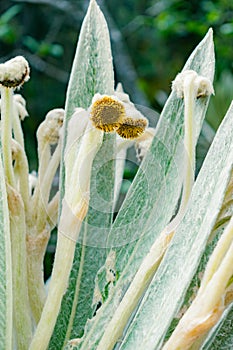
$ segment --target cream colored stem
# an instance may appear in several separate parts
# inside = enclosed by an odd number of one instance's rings
[[[30,211],[29,198],[29,184],[28,175],[29,171],[27,158],[24,150],[21,145],[17,143],[16,145],[17,149],[17,157],[14,169],[15,175],[16,173],[18,180],[19,178],[19,189],[24,203],[26,215],[27,215],[26,219],[28,219],[28,216],[31,210]]]
[[[58,221],[58,216],[59,198],[59,190],[49,203],[48,205],[47,216],[47,222],[48,222],[50,226],[50,230],[51,230],[57,225]]]
[[[150,251],[142,263],[134,278],[112,318],[105,331],[97,348],[97,350],[112,350],[118,340],[121,336],[126,325],[129,319],[139,300],[143,294],[151,280],[155,272],[158,267],[172,236],[173,235],[166,235],[168,234],[163,232],[160,236],[155,242]]]
[[[13,109],[13,126],[14,138],[20,145],[24,150],[24,138],[22,129],[21,125],[21,121],[15,104],[17,102],[14,102]]]
[[[38,203],[40,195],[40,186],[43,182],[43,178],[45,174],[51,158],[51,151],[49,142],[42,137],[43,136],[38,135],[38,159],[39,163],[38,174],[38,180],[35,187],[33,197],[33,201],[34,217],[36,221],[37,215],[37,211]]]
[[[12,126],[13,104],[13,89],[9,88],[1,87],[1,99],[2,103],[1,110],[1,137],[3,153],[3,161],[5,173],[8,182],[11,186],[15,187],[15,182],[13,170],[12,159],[11,143],[12,137]]]
[[[216,247],[210,258],[206,268],[205,273],[203,277],[202,282],[200,289],[200,293],[205,288],[218,269],[221,263],[229,248],[233,241],[233,220],[232,218],[230,222],[227,226],[224,232],[220,238]]]
[[[196,94],[196,88],[194,88],[194,81],[197,76],[193,76],[186,79],[184,86],[184,137],[185,159],[185,164],[183,188],[181,204],[177,215],[175,218],[160,235],[143,261],[130,286],[115,313],[112,319],[108,325],[102,338],[98,346],[97,350],[111,350],[121,335],[126,325],[131,314],[154,274],[169,243],[173,235],[175,229],[184,215],[192,188],[194,180],[195,148],[195,141],[194,137],[195,133],[194,126],[194,110]]]
[[[180,349],[184,350],[189,349],[196,339],[205,334],[220,318],[225,306],[224,303],[224,296],[228,282],[233,273],[233,217],[225,230],[213,253],[210,264],[212,266],[214,265],[214,273],[210,275],[210,278],[205,282],[204,287],[201,286],[195,299],[180,321],[172,335],[162,350],[175,350]],[[231,236],[231,241],[229,247],[226,252],[225,243],[227,243],[230,236]],[[212,264],[216,258],[217,264]],[[222,256],[221,263],[218,261]]]
[[[61,150],[61,145],[59,142],[49,162],[45,173],[42,180],[39,179],[39,186],[40,192],[38,197],[38,201],[36,207],[37,211],[40,215],[37,215],[37,227],[39,233],[44,227],[46,221],[47,215],[49,197],[52,185],[53,180],[57,170],[60,162]]]
[[[36,234],[28,236],[28,269],[29,291],[30,301],[33,314],[36,323],[39,322],[45,302],[45,291],[43,271],[43,261],[46,248],[50,235],[50,225],[47,225],[48,214],[48,201],[53,179],[60,162],[60,145],[58,145],[48,165],[46,173],[43,178],[43,180],[38,187],[40,191],[36,205],[35,210],[37,213]]]
[[[181,221],[185,213],[187,206],[188,201],[190,196],[194,181],[195,161],[195,130],[194,115],[194,111],[197,89],[194,85],[195,76],[186,77],[184,84],[184,153],[184,175],[182,195],[181,202],[178,212],[174,219],[170,222],[166,229],[168,234],[175,230]]]
[[[14,325],[16,332],[17,350],[27,350],[31,340],[32,334],[31,312],[29,302],[28,289],[27,276],[26,243],[26,229],[24,211],[24,206],[21,198],[17,191],[12,188],[13,187],[8,186],[8,203],[10,215],[11,242],[12,248],[13,291],[14,314],[13,315]]]
[[[63,202],[58,231],[59,231],[54,264],[48,296],[37,328],[29,350],[46,350],[53,331],[60,308],[63,295],[67,287],[70,273],[72,266],[76,243],[81,227],[83,221],[87,213],[89,204],[89,199],[86,195],[87,190],[89,193],[91,172],[93,161],[98,150],[102,143],[103,133],[98,130],[91,128],[89,132],[86,132],[83,136],[75,164],[66,161],[66,178],[68,169],[73,177],[73,183],[70,178],[66,179],[65,190],[65,198]],[[81,179],[84,181],[83,186],[78,186]],[[73,169],[74,174],[71,173]]]
[[[46,350],[55,325],[58,314],[60,309],[62,298],[64,294],[67,287],[70,271],[72,266],[75,248],[75,242],[68,237],[66,237],[61,231],[58,235],[58,239],[55,258],[54,266],[52,274],[48,296],[43,310],[42,315],[31,344],[29,350]],[[76,225],[75,230],[79,231],[81,226],[81,222],[80,220],[77,227]]]
[[[29,295],[31,308],[34,319],[36,324],[39,322],[46,299],[46,295],[44,282],[43,263],[44,256],[46,248],[50,234],[46,229],[38,235],[34,235],[28,236],[27,241],[27,250],[28,254],[27,265],[28,275]]]

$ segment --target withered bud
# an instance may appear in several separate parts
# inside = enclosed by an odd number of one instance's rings
[[[178,74],[177,75],[175,79],[172,83],[172,90],[176,92],[177,96],[177,97],[182,98],[184,97],[185,91],[187,87],[187,85],[192,83],[193,89],[197,98],[201,97],[205,97],[215,93],[214,92],[213,85],[209,79],[205,77],[200,75],[196,72],[192,70],[185,70]]]
[[[37,131],[37,136],[38,140],[44,139],[44,142],[49,142],[50,145],[58,143],[58,141],[60,137],[60,130],[63,124],[64,116],[64,110],[59,108],[58,109],[54,109],[48,112],[44,121],[42,122]]]
[[[22,56],[17,56],[14,58],[9,60],[4,63],[0,64],[0,85],[1,85],[7,88],[13,88],[20,87],[25,82],[29,80],[30,69],[27,60]]]
[[[126,117],[120,127],[116,130],[119,136],[123,138],[129,139],[133,139],[137,138],[143,134],[148,124],[148,122],[145,118],[135,119],[130,117]]]
[[[19,117],[22,122],[28,115],[28,113],[26,109],[26,102],[24,98],[19,94],[15,94],[14,96],[14,100]]]

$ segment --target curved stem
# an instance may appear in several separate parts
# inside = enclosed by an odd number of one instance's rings
[[[14,172],[15,174],[19,180],[19,188],[24,204],[26,215],[26,220],[30,219],[29,218],[30,209],[29,200],[29,183],[28,176],[29,170],[27,158],[24,149],[18,142],[14,141],[16,145],[17,149],[17,158],[15,163]]]
[[[2,122],[1,129],[1,137],[3,153],[3,159],[5,174],[8,182],[11,186],[15,187],[15,182],[12,161],[12,152],[11,148],[12,132],[12,124],[13,102],[13,88],[8,88],[1,86],[1,98],[2,102],[1,113]]]
[[[21,125],[21,121],[14,101],[13,108],[13,128],[14,136],[15,140],[19,143],[22,148],[24,149],[24,138],[22,129]]]
[[[197,91],[197,87],[195,87],[194,82],[197,76],[193,75],[185,78],[184,85],[184,153],[184,175],[182,195],[180,206],[178,212],[175,217],[168,225],[166,228],[167,233],[170,233],[175,230],[181,221],[185,213],[194,182],[195,160],[195,129],[194,114],[195,102]]]
[[[46,221],[47,215],[49,197],[53,180],[57,170],[60,162],[61,150],[61,145],[59,142],[49,162],[45,173],[43,177],[43,179],[38,178],[38,186],[39,190],[38,201],[36,205],[36,209],[39,215],[37,215],[37,228],[39,233],[44,227]]]
[[[32,336],[32,331],[31,312],[29,302],[28,290],[27,273],[26,248],[26,228],[24,210],[24,206],[21,197],[16,190],[9,186],[8,187],[8,203],[10,215],[11,242],[12,248],[12,261],[13,283],[14,323],[16,335],[18,350],[27,350]]]
[[[54,196],[51,201],[50,201],[48,205],[47,216],[47,222],[48,222],[50,226],[50,230],[54,230],[52,229],[57,225],[58,217],[59,198],[59,190]]]
[[[51,225],[47,225],[48,216],[51,214],[48,212],[48,203],[52,182],[60,161],[60,145],[58,145],[49,162],[46,173],[44,176],[42,181],[37,188],[41,190],[37,197],[38,201],[35,205],[35,212],[37,212],[36,233],[28,235],[28,269],[29,291],[30,301],[33,314],[36,324],[39,322],[46,299],[43,270],[43,261],[47,244],[50,236]],[[56,213],[56,200],[54,200],[52,209],[50,204],[50,212],[53,209]],[[29,233],[30,231],[30,225],[29,227]]]
[[[44,175],[45,175],[49,162],[51,158],[51,153],[50,144],[47,139],[45,140],[43,136],[43,133],[44,123],[42,123],[39,128],[37,132],[38,146],[38,160],[39,164],[38,171],[38,178],[34,191],[32,198],[33,216],[33,217],[36,221],[37,215],[37,208],[40,195],[40,184],[42,183]]]
[[[46,298],[46,294],[44,282],[43,263],[44,256],[47,245],[50,235],[50,231],[45,230],[38,235],[28,235],[27,240],[27,260],[28,282],[28,286],[30,303],[33,316],[36,324],[39,322],[45,302]]]
[[[118,340],[121,336],[126,325],[133,311],[137,305],[141,297],[148,286],[155,272],[158,267],[163,256],[172,237],[172,235],[167,235],[166,233],[162,233],[158,239],[154,243],[146,257],[143,261],[133,280],[124,296],[113,317],[105,330],[105,331],[97,348],[97,350],[112,350]]]
[[[48,296],[42,313],[40,321],[37,328],[31,344],[29,350],[43,350],[47,349],[48,344],[53,331],[60,308],[61,304],[62,298],[66,290],[70,272],[72,266],[75,249],[75,242],[71,239],[63,234],[63,228],[58,235],[58,239],[55,258],[54,266],[52,274]],[[82,222],[79,220],[74,220],[70,223],[69,228],[73,227],[72,228],[77,235],[80,230]]]
[[[152,278],[165,252],[177,226],[183,217],[185,212],[194,181],[195,149],[195,141],[194,114],[194,110],[196,94],[196,90],[194,86],[195,75],[187,78],[184,85],[184,138],[185,160],[185,166],[183,188],[181,203],[178,213],[156,240],[151,249],[143,261],[132,282],[104,333],[98,346],[97,350],[111,350],[121,335],[128,321],[132,312],[135,308],[140,298],[143,294]]]
[[[168,341],[164,346],[163,350],[189,349],[196,339],[197,339],[207,332],[215,324],[216,324],[224,310],[224,295],[225,295],[228,282],[233,273],[233,218],[231,218],[230,222],[224,231],[207,265],[206,272],[207,275],[202,283],[197,295],[189,308],[181,319]]]

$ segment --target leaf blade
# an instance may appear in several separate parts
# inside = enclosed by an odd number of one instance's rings
[[[163,110],[157,129],[156,136],[148,153],[138,172],[111,230],[108,245],[116,251],[116,261],[115,265],[116,273],[121,275],[112,293],[95,317],[87,326],[85,335],[80,345],[76,345],[78,349],[93,348],[98,344],[106,326],[119,303],[121,298],[137,270],[143,258],[149,250],[152,244],[158,235],[170,220],[173,213],[180,194],[181,184],[177,170],[176,163],[179,163],[180,154],[179,149],[183,133],[183,101],[178,100],[175,93],[172,92]],[[204,39],[194,51],[185,65],[184,69],[193,69],[213,81],[214,65],[210,65],[203,61],[201,65],[198,58],[205,55],[214,63],[212,31],[209,31]],[[197,101],[196,112],[197,117],[196,138],[198,137],[209,99]],[[140,230],[141,226],[145,227],[142,237]],[[148,195],[148,201],[144,195],[144,190]],[[167,187],[162,187],[165,182]]]
[[[230,177],[232,167],[233,147],[233,132],[229,129],[233,119],[233,104],[232,104],[215,138],[194,186],[190,201],[190,205],[182,222],[178,229],[154,278],[144,297],[136,316],[132,323],[124,341],[120,349],[132,349],[139,340],[143,334],[147,334],[146,340],[144,336],[144,346],[148,349],[160,349],[165,335],[172,319],[181,305],[190,282],[198,266],[199,260],[204,250],[208,237],[212,230],[223,201],[226,188]],[[150,318],[150,326],[145,319],[149,312]]]
[[[115,169],[115,135],[106,134],[104,137],[103,143],[95,158],[92,170],[89,208],[87,216],[81,230],[80,237],[76,245],[75,255],[69,281],[69,285],[63,299],[61,308],[54,331],[53,335],[50,341],[49,349],[63,348],[70,337],[77,337],[82,335],[84,326],[88,317],[92,317],[93,313],[92,301],[94,292],[95,282],[95,277],[98,270],[103,264],[106,258],[106,249],[103,248],[104,236],[108,233],[112,220],[114,187]],[[110,41],[107,25],[102,13],[94,0],[92,0],[82,26],[75,56],[68,89],[67,93],[65,125],[65,137],[63,147],[63,160],[64,156],[67,130],[67,125],[75,107],[80,107],[87,108],[91,103],[92,98],[95,93],[107,94],[109,95],[113,94],[114,88],[114,81]],[[61,201],[64,193],[64,163],[62,163],[61,170]],[[103,234],[100,240],[96,235],[93,239],[97,227],[102,228]],[[97,204],[94,198],[103,194],[102,202]]]

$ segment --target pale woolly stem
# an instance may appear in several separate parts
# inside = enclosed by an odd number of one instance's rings
[[[181,203],[178,213],[176,216],[160,235],[156,240],[151,249],[143,261],[130,286],[113,316],[104,333],[98,346],[97,350],[111,350],[121,335],[127,323],[129,318],[147,287],[159,265],[162,258],[173,236],[177,226],[183,218],[191,192],[194,180],[195,156],[195,134],[194,113],[195,101],[197,96],[198,86],[194,84],[197,74],[194,72],[183,81],[184,107],[184,137],[185,159],[185,164],[183,188]]]
[[[47,220],[50,226],[50,230],[52,230],[57,224],[58,216],[59,198],[59,190],[49,203],[48,205],[47,216]]]
[[[39,322],[46,298],[43,271],[43,261],[48,241],[50,236],[51,224],[48,225],[47,220],[50,220],[49,215],[54,214],[54,209],[57,214],[58,201],[56,200],[50,204],[50,213],[48,213],[48,203],[50,191],[53,179],[59,165],[60,159],[60,145],[59,143],[49,162],[46,173],[39,187],[40,191],[36,208],[37,214],[36,233],[28,236],[28,269],[29,291],[30,301],[33,314],[36,323]]]
[[[12,125],[13,125],[14,138],[20,145],[24,150],[24,137],[22,129],[21,122],[16,106],[16,102],[14,100],[13,109],[13,121]]]
[[[173,350],[180,349],[184,350],[189,349],[196,339],[200,337],[216,324],[224,310],[224,296],[226,292],[227,285],[233,273],[233,218],[231,218],[230,222],[226,228],[215,249],[207,265],[206,271],[208,275],[208,279],[204,279],[204,285],[201,286],[196,297],[189,308],[180,321],[169,340],[164,346],[163,350]],[[226,244],[228,244],[229,249],[226,249]]]
[[[1,86],[1,99],[2,103],[1,108],[1,137],[3,153],[3,159],[5,174],[8,182],[11,186],[15,187],[15,181],[12,162],[11,144],[12,136],[12,126],[13,104],[13,88],[8,88]]]
[[[33,198],[32,196],[33,205],[32,205],[34,210],[33,215],[35,220],[36,220],[37,214],[37,207],[40,195],[40,186],[43,180],[44,175],[48,166],[51,156],[50,144],[47,141],[43,146],[45,147],[41,147],[38,140],[38,157],[39,163],[38,174],[38,178],[34,191]]]
[[[49,293],[43,310],[40,321],[37,327],[36,331],[29,349],[32,350],[43,350],[47,349],[48,344],[56,322],[57,316],[59,312],[61,304],[62,298],[66,290],[70,272],[72,266],[75,249],[75,242],[71,239],[63,235],[61,231],[60,233],[59,231],[54,264],[49,290]],[[75,224],[75,231],[79,231],[83,222],[79,221],[77,226],[77,221]]]
[[[133,311],[137,305],[140,299],[150,282],[154,274],[158,267],[170,241],[173,235],[168,235],[163,233],[156,241],[152,247],[151,247],[150,251],[142,263],[134,278],[112,318],[110,322],[107,326],[99,344],[96,350],[112,350],[117,341],[121,336],[126,325]]]
[[[13,291],[13,298],[14,318],[13,318],[16,334],[17,350],[27,350],[31,340],[32,334],[31,312],[29,303],[28,288],[27,275],[26,240],[26,228],[23,202],[18,192],[8,185],[8,203],[10,215],[11,242],[12,248],[12,257]]]
[[[58,231],[58,238],[54,263],[48,295],[41,317],[31,344],[29,350],[46,350],[53,331],[60,308],[63,296],[67,286],[73,261],[76,243],[78,238],[82,223],[87,214],[89,203],[89,197],[86,196],[90,189],[90,185],[91,171],[94,158],[102,143],[103,135],[102,131],[91,129],[83,135],[79,149],[75,164],[66,161],[66,172],[72,175],[72,171],[74,172],[73,177],[73,182],[68,178],[65,187],[65,199],[63,199],[63,203]],[[83,182],[81,188],[79,181]],[[74,175],[76,175],[76,182]]]
[[[27,240],[27,252],[28,256],[27,260],[28,282],[29,296],[31,308],[34,320],[37,325],[39,322],[46,298],[46,294],[45,290],[43,268],[43,260],[50,234],[50,231],[46,229],[38,235],[28,235]]]
[[[194,181],[195,159],[195,129],[194,112],[197,90],[194,85],[194,81],[196,78],[196,76],[192,76],[185,79],[184,84],[184,148],[184,178],[183,183],[182,196],[180,206],[178,212],[175,217],[168,225],[166,229],[168,234],[175,230],[181,221],[185,213],[187,206],[188,201],[190,196]]]
[[[30,211],[29,198],[29,185],[28,176],[29,170],[27,158],[24,149],[19,143],[14,140],[12,140],[13,147],[17,148],[16,149],[16,155],[15,153],[16,160],[14,168],[14,173],[19,182],[19,190],[21,194],[24,204],[26,214],[26,218],[28,221],[29,217],[28,217],[31,210]]]
[[[40,182],[38,187],[40,191],[37,204],[36,206],[39,214],[37,217],[37,228],[39,233],[43,228],[47,217],[48,203],[53,180],[57,170],[60,162],[61,152],[61,143],[59,142],[49,162],[45,173],[43,177],[43,180],[40,181],[40,177],[39,180]]]
[[[232,244],[233,240],[233,220],[232,218],[230,222],[224,231],[218,242],[216,247],[209,260],[203,277],[202,282],[200,289],[200,292],[205,289],[207,285],[214,275],[220,266],[224,258],[224,257],[227,253],[230,245]]]

